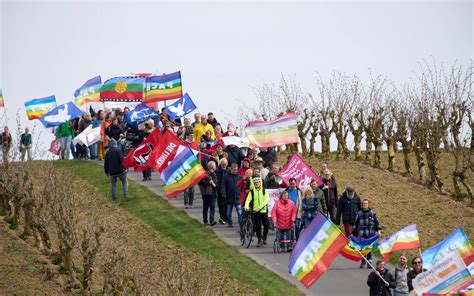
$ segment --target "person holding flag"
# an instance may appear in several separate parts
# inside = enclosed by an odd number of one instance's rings
[[[370,288],[369,295],[372,296],[392,296],[390,289],[396,288],[395,280],[392,274],[389,270],[385,268],[385,260],[378,260],[376,263],[376,269],[370,273],[368,277],[367,284]]]
[[[355,231],[359,234],[359,238],[368,238],[372,237],[376,234],[381,235],[381,228],[378,221],[376,213],[369,207],[369,201],[366,197],[362,202],[362,210],[358,212],[356,217],[355,224]],[[367,268],[371,269],[372,259],[372,251],[365,256],[368,262]],[[362,260],[361,265],[360,263],[360,268],[364,268],[366,264],[366,260]]]

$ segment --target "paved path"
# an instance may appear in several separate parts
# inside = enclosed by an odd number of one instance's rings
[[[225,225],[216,225],[211,227],[217,235],[226,243],[236,248],[242,253],[250,257],[262,265],[278,274],[296,285],[302,291],[308,295],[333,296],[346,295],[357,296],[368,295],[368,287],[366,284],[367,277],[370,271],[366,269],[361,270],[358,263],[347,260],[340,256],[338,256],[329,269],[310,289],[306,289],[303,285],[291,276],[288,272],[289,253],[274,254],[273,247],[274,235],[270,233],[267,246],[260,248],[256,248],[256,242],[252,242],[252,245],[248,249],[240,246],[240,241],[237,227],[230,228]],[[170,201],[172,205],[187,212],[189,216],[201,222],[202,220],[202,201],[197,185],[193,209],[185,209],[182,195]],[[152,177],[153,181],[142,182],[142,174],[130,171],[128,175],[129,179],[136,181],[161,196],[165,197],[162,187],[162,182],[155,172]],[[237,218],[235,210],[232,217],[235,222]],[[219,217],[216,203],[216,222]]]

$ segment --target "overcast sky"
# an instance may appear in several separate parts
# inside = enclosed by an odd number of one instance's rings
[[[472,1],[420,2],[392,2],[384,1],[362,2],[235,2],[231,3],[213,2],[87,2],[34,2],[2,1],[0,5],[1,30],[0,43],[0,88],[2,88],[11,128],[15,127],[14,114],[19,108],[22,124],[32,127],[34,122],[27,121],[23,105],[25,101],[55,94],[59,104],[72,100],[75,89],[94,76],[101,75],[103,80],[136,72],[173,72],[181,69],[184,91],[189,93],[202,112],[212,111],[222,120],[226,113],[235,116],[241,99],[251,104],[254,99],[252,88],[267,83],[277,82],[282,73],[293,75],[309,91],[316,92],[315,76],[316,70],[325,76],[335,70],[366,77],[369,67],[375,74],[384,74],[397,83],[407,82],[421,59],[435,57],[437,61],[450,64],[455,60],[466,65],[473,58],[474,6]],[[45,133],[43,141],[49,144],[53,137]],[[37,120],[38,130],[44,130]]]

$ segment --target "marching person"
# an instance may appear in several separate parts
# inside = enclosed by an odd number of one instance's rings
[[[369,207],[369,201],[366,197],[362,202],[362,210],[358,212],[356,217],[354,230],[358,233],[360,238],[369,238],[375,235],[381,235],[381,228],[375,212]],[[372,251],[366,255],[366,257],[369,263],[372,264]],[[360,268],[364,268],[366,261],[363,259],[360,265]],[[371,268],[368,263],[367,268]]]
[[[394,273],[394,277],[396,285],[394,289],[394,296],[409,296],[408,277],[409,269],[407,265],[407,258],[405,254],[400,254],[399,257],[399,262],[398,266],[395,267]]]
[[[332,177],[331,179],[332,173],[328,170],[323,171],[323,180],[322,178],[323,183],[320,187],[323,191],[325,196],[325,200],[327,208],[327,215],[333,223],[336,223],[336,207],[338,203],[338,199],[337,186],[336,182]]]
[[[27,153],[27,160],[31,162],[32,156],[32,137],[30,133],[29,132],[29,128],[27,127],[26,126],[25,131],[21,136],[20,141],[20,147],[21,161],[23,162],[25,157],[25,153]]]
[[[3,163],[7,163],[8,161],[8,156],[11,146],[12,141],[12,137],[8,127],[6,126],[4,127],[4,131],[2,134],[2,147],[3,159]]]
[[[302,212],[301,216],[303,228],[306,229],[317,214],[319,201],[317,199],[314,195],[313,191],[311,187],[306,187],[303,193],[301,211]]]
[[[421,273],[426,271],[427,270],[423,268],[423,262],[421,257],[417,256],[415,256],[412,260],[412,266],[413,266],[412,270],[408,272],[407,277],[407,283],[409,291],[410,292],[414,290],[413,283],[413,279],[414,279]]]
[[[376,270],[371,272],[368,277],[367,284],[370,288],[369,295],[372,296],[391,296],[392,294],[389,288],[395,288],[395,280],[392,274],[389,270],[385,268],[385,260],[378,260],[376,263]]]
[[[215,212],[216,195],[217,185],[217,176],[215,172],[216,168],[215,162],[209,162],[207,165],[208,170],[207,172],[208,176],[199,182],[199,185],[203,202],[203,224],[212,226],[216,225],[215,218],[214,220]]]
[[[226,206],[226,212],[227,222],[229,227],[233,227],[232,212],[233,208],[235,207],[237,214],[239,226],[241,221],[242,215],[242,209],[240,203],[240,199],[241,191],[238,185],[239,181],[243,178],[238,173],[238,165],[235,163],[230,166],[230,172],[224,175],[223,179],[220,186],[221,194],[225,202]]]
[[[300,231],[301,229],[301,206],[303,194],[301,190],[297,187],[295,178],[290,178],[289,181],[289,187],[288,187],[284,190],[287,191],[289,195],[290,200],[295,204],[297,212],[297,217],[295,223],[295,239],[298,240]]]
[[[257,247],[260,247],[267,244],[267,236],[269,227],[269,223],[268,219],[267,212],[269,197],[269,193],[263,188],[262,184],[261,177],[254,177],[253,182],[255,187],[249,192],[245,202],[245,210],[248,211],[252,210],[254,223],[258,240]],[[254,203],[251,209],[250,206],[251,202]],[[262,234],[262,224],[263,226],[263,237]]]
[[[327,216],[327,209],[325,201],[324,193],[323,192],[317,185],[317,181],[314,179],[312,179],[310,183],[310,186],[313,191],[313,194],[317,202],[317,210]]]
[[[348,238],[353,232],[353,228],[357,214],[361,209],[361,201],[355,190],[353,186],[347,186],[346,190],[338,201],[337,213],[336,218],[337,225],[340,225],[341,215],[342,217],[342,221],[344,228],[345,233]]]
[[[280,243],[280,247],[284,250],[290,250],[291,248],[289,242],[281,242],[290,240],[292,231],[296,220],[296,208],[294,204],[290,199],[287,191],[282,191],[279,198],[275,203],[272,209],[271,215],[274,225],[276,225],[277,232],[276,233],[277,239]]]
[[[104,169],[106,176],[110,177],[112,198],[114,200],[116,200],[116,187],[117,179],[121,180],[124,198],[128,197],[127,169],[122,166],[123,158],[122,152],[117,148],[117,141],[113,138],[109,140],[109,148],[106,153],[104,161]]]

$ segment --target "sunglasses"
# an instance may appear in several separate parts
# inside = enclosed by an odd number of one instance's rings
[[[423,262],[419,261],[415,261],[417,262],[413,262],[413,264],[421,264]]]

